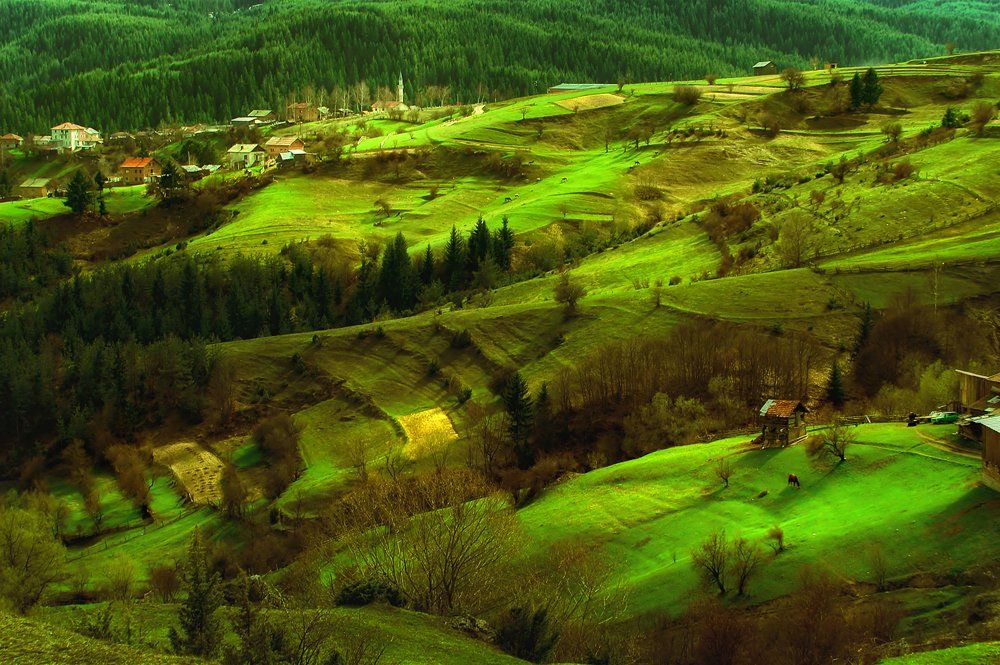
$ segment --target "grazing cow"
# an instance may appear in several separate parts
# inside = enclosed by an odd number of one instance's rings
[[[561,181],[563,183],[569,182],[567,177],[563,177]]]
[[[787,482],[788,485],[793,485],[797,488],[801,488],[801,484],[796,474],[789,474]]]
[[[505,197],[504,202],[504,203],[508,203],[512,202],[513,199],[510,197]]]

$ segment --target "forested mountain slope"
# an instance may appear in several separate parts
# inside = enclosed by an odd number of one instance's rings
[[[223,120],[258,106],[281,107],[290,96],[302,95],[332,104],[331,90],[366,80],[371,89],[392,83],[402,70],[411,94],[429,85],[449,85],[454,101],[535,93],[560,80],[614,81],[623,75],[635,81],[697,78],[710,71],[723,75],[743,73],[759,58],[802,67],[814,58],[849,64],[892,61],[939,52],[948,41],[965,50],[996,46],[1000,22],[994,3],[976,0],[946,2],[891,0],[701,0],[565,1],[559,0],[420,0],[409,2],[378,0],[275,0],[257,5],[247,0],[142,0],[0,0],[0,127],[6,131],[41,132],[65,118],[106,130],[155,126],[163,122]]]

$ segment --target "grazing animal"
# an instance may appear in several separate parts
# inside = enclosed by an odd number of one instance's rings
[[[505,197],[504,202],[507,203],[513,202],[511,201],[514,200],[510,197]]]
[[[640,162],[639,161],[635,161],[633,165],[634,166],[640,166]]]
[[[789,485],[793,485],[797,488],[801,488],[801,484],[796,474],[789,474],[787,484]]]
[[[563,183],[569,182],[567,177],[563,177],[561,181]]]

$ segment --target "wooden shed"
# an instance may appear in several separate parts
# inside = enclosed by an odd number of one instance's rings
[[[754,76],[770,75],[777,74],[777,65],[772,61],[760,61],[753,65],[752,69]]]
[[[758,414],[761,427],[759,441],[763,447],[786,446],[799,440],[806,436],[806,428],[805,417],[810,411],[801,401],[770,399],[763,404]]]
[[[980,440],[982,445],[983,483],[995,490],[1000,491],[1000,415],[994,415],[974,419],[980,429]]]

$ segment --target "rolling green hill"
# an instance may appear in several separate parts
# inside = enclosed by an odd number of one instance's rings
[[[29,3],[6,0],[0,6],[3,41],[0,53],[0,129],[39,133],[68,118],[109,131],[170,123],[227,119],[257,107],[281,108],[291,95],[320,96],[333,108],[346,105],[329,92],[365,80],[373,87],[393,84],[402,70],[413,94],[429,85],[449,85],[455,98],[465,102],[535,93],[563,80],[613,82],[623,75],[635,80],[692,79],[713,70],[723,76],[746,72],[758,60],[772,59],[784,66],[806,64],[812,57],[848,65],[892,61],[940,52],[947,41],[965,50],[995,47],[998,17],[987,2],[884,2],[869,0],[811,0],[805,3],[728,0],[724,3],[651,1],[623,4],[602,0],[569,3],[538,0],[517,3],[443,0],[415,2],[280,0],[194,0],[136,3],[102,0],[47,0]]]

